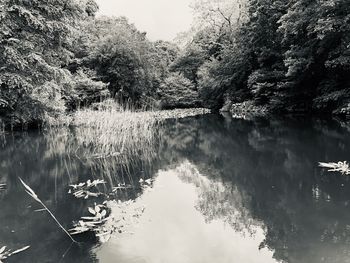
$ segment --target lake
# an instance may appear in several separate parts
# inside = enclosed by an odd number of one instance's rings
[[[350,159],[350,127],[338,121],[314,119],[304,117],[243,120],[221,115],[208,114],[194,117],[165,120],[155,132],[158,139],[147,149],[143,149],[123,161],[116,161],[113,155],[104,157],[86,156],[79,141],[79,137],[84,131],[71,128],[63,128],[44,131],[15,132],[0,136],[0,184],[6,184],[6,188],[0,191],[0,247],[5,245],[13,250],[29,245],[29,249],[9,258],[5,262],[52,262],[185,263],[228,263],[235,262],[254,263],[285,262],[289,263],[350,262],[350,188],[349,177],[327,171],[318,167],[318,161],[342,161]],[[103,179],[106,183],[98,187],[100,193],[108,194],[110,214],[119,220],[119,227],[106,243],[99,243],[90,233],[77,236],[81,243],[72,245],[70,240],[47,213],[25,191],[19,177],[27,183],[66,228],[71,228],[80,217],[88,215],[87,208],[105,200],[104,196],[77,199],[69,193],[70,185],[95,179]],[[140,187],[139,183],[147,180],[147,187]],[[133,213],[135,208],[142,208],[142,213]]]

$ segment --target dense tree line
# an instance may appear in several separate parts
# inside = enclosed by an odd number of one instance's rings
[[[193,5],[195,16],[193,27],[177,39],[182,45],[164,41],[149,42],[145,32],[141,32],[125,18],[96,17],[98,7],[94,0],[43,1],[39,0],[0,0],[0,116],[3,122],[15,124],[37,123],[43,120],[54,119],[70,110],[112,97],[124,102],[129,101],[137,107],[150,105],[166,108],[202,106],[217,109],[246,101],[266,107],[273,112],[322,112],[344,114],[350,114],[350,4],[348,0],[196,0]]]
[[[201,19],[194,27],[196,32],[175,64],[181,64],[179,71],[184,73],[197,87],[202,101],[205,106],[218,109],[222,107],[225,101],[236,103],[250,100],[256,105],[265,105],[273,112],[323,112],[345,114],[350,112],[350,0],[296,0],[292,1],[282,0],[249,0],[245,2],[220,0],[198,0],[195,7],[198,15]]]

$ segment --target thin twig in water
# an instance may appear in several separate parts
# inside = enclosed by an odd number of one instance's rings
[[[61,260],[58,262],[62,262],[67,254],[70,250],[73,244],[72,242],[69,247],[67,249],[62,256]]]
[[[47,207],[39,198],[31,188],[20,178],[19,179],[20,181],[25,188],[28,195],[29,195],[36,201],[42,205],[43,207],[50,215],[55,221],[60,228],[67,234],[72,241],[74,243],[78,243],[69,233],[61,224],[56,218],[53,214]]]

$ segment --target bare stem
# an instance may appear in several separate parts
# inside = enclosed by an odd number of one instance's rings
[[[42,201],[38,202],[41,204],[50,215],[55,221],[60,228],[67,234],[72,241],[74,243],[78,243],[69,233],[61,224],[53,214],[46,206]]]
[[[48,208],[39,198],[33,190],[20,178],[19,178],[21,182],[25,188],[27,193],[36,201],[42,205],[43,207],[50,215],[55,221],[60,228],[67,234],[72,241],[74,243],[78,243],[69,233],[61,224],[53,214]]]

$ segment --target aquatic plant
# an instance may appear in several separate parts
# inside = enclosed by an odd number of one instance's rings
[[[94,207],[89,207],[88,209],[89,213],[93,215],[94,216],[85,216],[81,217],[81,220],[74,224],[74,228],[68,230],[73,235],[80,234],[89,231],[97,231],[100,225],[104,222],[109,219],[107,216],[107,207],[103,204],[96,205],[95,203]]]
[[[319,166],[323,168],[328,168],[328,171],[331,172],[339,172],[344,175],[350,175],[350,167],[348,162],[346,161],[342,162],[340,161],[336,163],[334,162],[330,162],[326,163],[322,162],[319,162]]]
[[[81,234],[87,232],[93,232],[98,239],[103,243],[107,241],[112,233],[115,232],[115,228],[112,223],[107,224],[108,221],[113,221],[113,217],[110,215],[110,211],[106,205],[107,201],[102,204],[95,204],[94,207],[89,207],[88,210],[91,216],[83,216],[78,222],[74,223],[74,227],[68,231],[73,235]]]
[[[74,119],[73,124],[76,128],[75,130],[80,144],[87,148],[92,149],[92,153],[86,157],[98,159],[111,157],[122,158],[126,155],[133,155],[151,154],[148,150],[155,144],[157,137],[157,127],[163,120],[171,118],[182,118],[211,112],[209,110],[203,109],[170,110],[168,111],[147,111],[141,112],[130,110],[122,110],[117,103],[116,106],[98,110],[87,109],[79,110],[74,114]]]
[[[47,207],[39,198],[33,190],[20,178],[19,179],[20,181],[25,188],[26,193],[29,195],[43,207],[49,214],[54,220],[56,223],[72,241],[73,243],[77,243],[77,242],[62,225],[49,209]]]
[[[120,190],[123,190],[135,188],[131,185],[129,183],[128,185],[124,183],[121,184],[120,182],[117,186],[112,188],[112,193],[117,193],[119,189]]]
[[[145,211],[145,206],[141,204],[137,204],[136,200],[130,200],[122,202],[121,200],[113,200],[111,201],[104,201],[103,204],[94,204],[94,207],[88,207],[89,216],[82,216],[79,221],[73,223],[73,228],[68,231],[73,235],[77,235],[86,233],[91,232],[95,234],[96,238],[102,243],[107,242],[111,237],[113,233],[127,233],[127,227],[136,223],[135,220],[138,220]]]
[[[139,181],[139,186],[126,185],[125,183],[121,184],[119,182],[118,186],[112,188],[112,193],[115,193],[119,191],[117,190],[123,190],[135,188],[141,188],[142,190],[146,190],[152,186],[153,180],[154,179],[147,179],[145,180],[141,178]]]
[[[75,113],[73,122],[76,141],[69,147],[74,150],[78,144],[78,149],[73,153],[78,155],[85,163],[91,167],[93,175],[98,171],[95,178],[103,179],[109,182],[126,183],[133,183],[133,180],[130,168],[134,163],[136,168],[141,163],[143,164],[156,157],[156,153],[155,149],[157,140],[157,125],[160,123],[153,117],[152,112],[137,112],[130,110],[121,110],[120,107],[116,107],[104,108],[97,111],[89,109],[80,110]],[[102,178],[100,171],[104,171]]]
[[[150,189],[154,181],[154,179],[150,178],[149,179],[145,179],[145,180],[141,178],[139,181],[140,185],[143,190],[147,190]]]
[[[144,112],[122,111],[114,109],[96,111],[87,109],[78,111],[74,116],[74,123],[80,143],[92,148],[93,152],[90,157],[94,158],[109,157],[111,156],[116,157],[120,156],[124,154],[134,153],[142,149],[141,148],[154,142],[156,121],[150,112]]]
[[[9,250],[11,249],[6,250],[6,246],[4,246],[0,248],[0,263],[2,263],[2,260],[4,260],[14,255],[24,251],[28,249],[29,247],[30,249],[30,246],[26,246],[22,248],[18,249],[14,251]]]
[[[91,189],[96,189],[97,186],[103,184],[107,183],[103,180],[101,180],[97,179],[92,181],[90,180],[87,181],[82,183],[71,185],[70,184],[71,189],[69,189],[68,193],[72,194],[77,198],[82,198],[87,199],[90,197],[97,197],[101,195],[103,195],[104,194],[98,191],[96,192],[91,191],[93,190]]]

